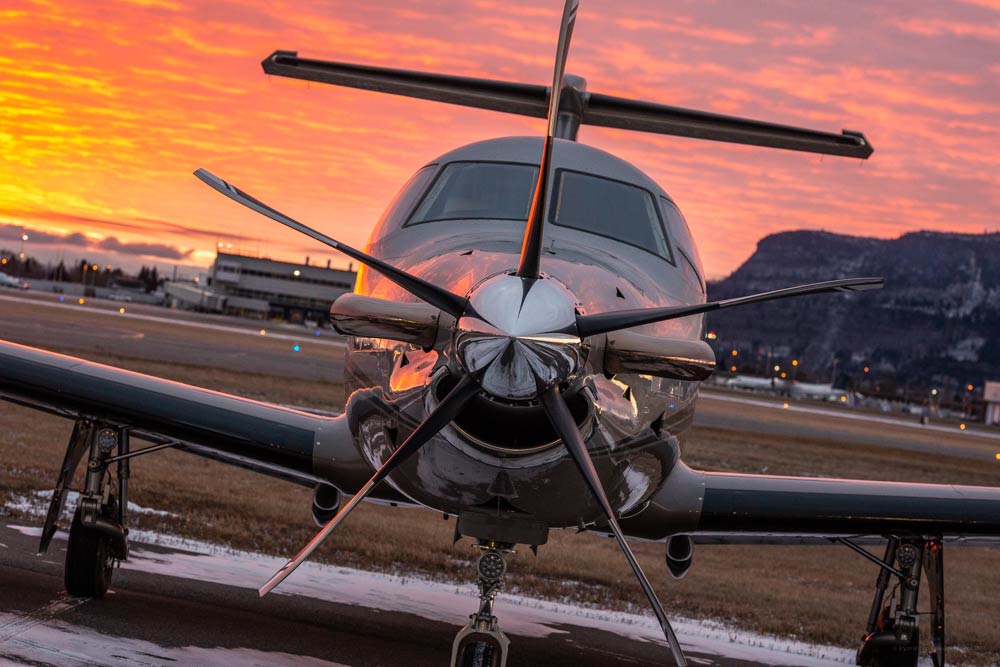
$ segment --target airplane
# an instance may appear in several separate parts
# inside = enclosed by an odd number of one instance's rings
[[[99,597],[107,591],[115,563],[128,558],[127,500],[130,460],[172,447],[314,488],[313,515],[322,530],[258,591],[264,596],[294,571],[364,499],[426,507],[456,518],[456,536],[476,540],[479,605],[453,642],[450,663],[456,667],[504,667],[511,644],[492,611],[506,572],[506,558],[517,545],[542,548],[553,528],[586,530],[613,535],[657,617],[673,664],[688,664],[662,605],[629,546],[629,538],[664,542],[667,570],[680,579],[692,564],[694,543],[838,543],[878,565],[873,601],[856,659],[861,666],[916,665],[920,632],[917,602],[922,576],[928,580],[933,664],[944,665],[943,546],[1000,536],[1000,488],[716,473],[691,469],[679,457],[694,415],[699,386],[717,366],[704,334],[704,313],[768,300],[880,288],[882,278],[842,278],[720,301],[707,301],[703,269],[685,218],[667,193],[633,164],[576,141],[581,124],[865,159],[874,149],[859,131],[823,132],[588,92],[584,78],[564,73],[579,0],[565,0],[551,87],[307,59],[278,50],[261,63],[269,74],[547,119],[544,137],[502,137],[463,146],[428,162],[405,184],[377,224],[365,251],[357,250],[274,209],[203,168],[195,174],[213,189],[272,220],[297,230],[363,264],[354,290],[333,303],[330,322],[347,337],[346,372],[349,394],[343,413],[334,417],[290,409],[0,341],[0,394],[4,399],[73,419],[74,425],[44,523],[39,551],[47,550],[78,466],[86,459],[79,498],[69,531],[64,580],[69,595]],[[861,547],[871,540],[886,544],[882,558]],[[132,449],[133,438],[152,444]]]

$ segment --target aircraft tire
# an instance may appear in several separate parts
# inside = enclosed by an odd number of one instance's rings
[[[68,595],[76,597],[102,598],[108,590],[112,579],[115,560],[112,554],[112,546],[108,537],[97,530],[83,525],[80,520],[80,512],[77,508],[70,530],[64,572],[64,582]]]
[[[459,660],[457,667],[498,667],[500,663],[495,647],[489,643],[480,641],[469,644],[465,646]]]

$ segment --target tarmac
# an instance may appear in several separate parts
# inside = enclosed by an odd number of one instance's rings
[[[129,559],[115,573],[111,591],[102,599],[67,598],[61,577],[66,535],[60,531],[46,556],[35,556],[39,531],[37,521],[9,520],[0,523],[0,665],[138,667],[187,665],[349,667],[389,666],[434,667],[448,666],[454,633],[478,604],[472,586],[446,585],[309,563],[278,592],[259,599],[255,588],[284,561],[280,559],[219,549],[203,544],[178,541],[175,547],[142,543],[158,536],[136,535]],[[501,594],[496,611],[512,642],[509,665],[544,665],[550,667],[671,664],[654,618],[594,611]],[[771,665],[842,666],[849,652],[748,635],[726,628],[677,619],[677,630],[692,666],[745,667]]]

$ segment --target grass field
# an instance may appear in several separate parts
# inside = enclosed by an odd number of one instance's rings
[[[815,642],[854,647],[861,637],[877,568],[842,547],[784,547],[698,546],[691,572],[680,583],[668,578],[661,544],[638,543],[635,549],[670,613],[726,621],[745,628]],[[311,491],[177,452],[168,451],[135,460],[130,499],[144,506],[172,511],[177,518],[136,516],[136,525],[277,555],[288,555],[298,550],[316,531],[310,517]],[[1000,470],[969,460],[821,440],[792,441],[769,435],[696,428],[684,454],[691,467],[709,470],[848,477],[1000,486]],[[434,578],[463,582],[471,580],[473,551],[468,540],[452,545],[453,523],[432,512],[363,505],[314,556],[317,560],[391,572],[413,572]],[[525,551],[512,559],[508,586],[521,592],[606,607],[646,611],[647,605],[626,563],[610,539],[556,530],[537,558]],[[949,665],[994,665],[1000,663],[1000,551],[957,547],[946,554]],[[0,488],[6,496],[52,487],[72,422],[4,403],[0,407]],[[58,349],[134,370],[264,400],[330,409],[343,403],[343,388],[333,383],[312,382]]]

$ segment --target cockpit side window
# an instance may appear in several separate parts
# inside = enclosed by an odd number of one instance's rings
[[[400,227],[402,219],[409,214],[426,189],[437,168],[438,164],[431,164],[420,169],[405,183],[387,207],[376,225],[376,233],[372,236],[379,238],[389,231],[385,226],[390,225],[394,227]]]
[[[652,194],[643,188],[632,184],[565,169],[559,169],[556,174],[554,195],[549,214],[549,220],[555,224],[595,234],[632,245],[655,254],[676,265],[670,244]]]
[[[517,163],[457,161],[445,165],[424,198],[405,224],[409,225],[442,220],[467,219],[526,220],[538,170],[536,165]]]
[[[689,227],[678,207],[668,198],[661,196],[660,200],[667,223],[668,228],[675,241],[683,261],[682,266],[686,273],[691,273],[688,280],[696,285],[701,292],[705,294],[705,285],[702,275],[702,263]]]

